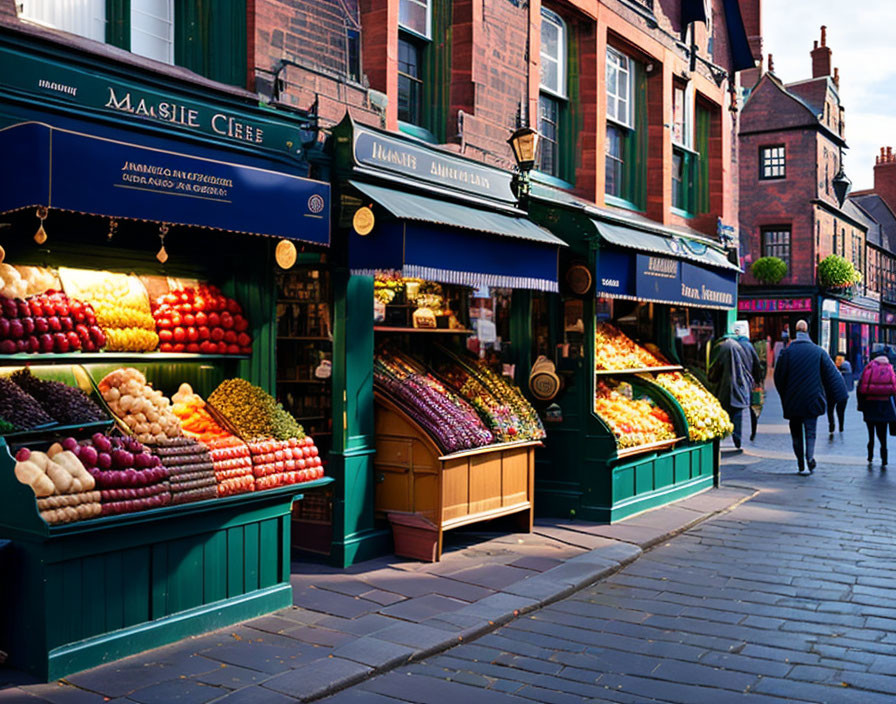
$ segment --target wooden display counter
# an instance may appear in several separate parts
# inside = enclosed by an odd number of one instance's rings
[[[518,513],[518,529],[529,533],[533,527],[534,448],[542,445],[541,440],[497,444],[443,455],[430,437],[403,409],[381,394],[376,393],[376,454],[374,460],[375,482],[375,509],[381,518],[392,512],[413,513],[424,517],[433,523],[437,534],[436,561],[441,557],[443,531],[468,524]]]

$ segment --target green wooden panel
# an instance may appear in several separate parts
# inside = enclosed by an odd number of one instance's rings
[[[82,571],[82,591],[83,599],[81,603],[82,621],[82,638],[105,632],[117,626],[107,626],[107,610],[110,606],[107,602],[108,597],[115,588],[111,585],[107,586],[107,579],[105,555],[98,555],[85,558],[81,561]]]
[[[690,459],[692,452],[688,451],[674,455],[674,483],[679,483],[687,481],[691,478],[690,467]],[[658,489],[662,486],[662,485],[657,484]]]
[[[658,457],[654,462],[654,484],[655,488],[660,488],[673,484],[674,477],[673,468],[674,462],[673,457],[667,455]]]
[[[62,564],[63,599],[68,608],[63,610],[59,632],[60,640],[55,641],[54,645],[57,644],[79,640],[87,635],[84,631],[84,622],[81,608],[72,608],[72,605],[82,605],[84,600],[82,562],[77,560]]]
[[[106,0],[106,43],[129,51],[131,43],[130,0]]]
[[[166,544],[156,544],[152,546],[151,565],[151,619],[157,619],[167,614],[169,582],[168,577],[168,552]]]
[[[121,576],[119,581],[122,598],[122,626],[127,627],[149,620],[151,616],[150,610],[151,564],[152,550],[148,546],[120,551],[121,559]]]
[[[281,551],[280,560],[280,581],[288,583],[290,581],[291,567],[291,557],[290,553],[291,547],[291,515],[280,517],[278,530],[284,535],[290,535],[290,540],[280,540],[280,547]]]
[[[445,143],[447,139],[450,101],[452,46],[452,33],[453,21],[451,0],[443,0],[431,6],[431,33],[434,40],[425,46],[423,53],[423,72],[424,80],[423,87],[424,125],[432,134],[438,143]]]
[[[229,598],[245,592],[244,563],[244,526],[231,528],[227,532],[227,594]]]
[[[258,524],[250,524],[245,527],[244,533],[245,537],[244,548],[244,565],[245,591],[251,591],[259,588],[259,547],[260,533]]]
[[[635,494],[639,495],[654,490],[654,482],[655,462],[648,462],[635,466]]]
[[[263,588],[276,584],[279,579],[279,569],[281,552],[280,547],[280,537],[278,533],[278,519],[270,519],[259,523],[259,586]]]
[[[200,536],[170,542],[168,546],[169,585],[167,614],[171,614],[198,606],[202,603],[203,595],[202,572],[202,562],[203,548]]]
[[[615,469],[613,473],[613,495],[618,500],[629,498],[635,495],[635,466]]]
[[[696,107],[696,141],[695,146],[699,156],[697,166],[696,189],[696,212],[701,214],[710,212],[710,187],[709,182],[710,166],[709,143],[710,128],[712,116],[710,110],[698,103]]]
[[[225,531],[218,531],[208,537],[203,546],[203,604],[227,598],[227,536]]]
[[[567,43],[567,100],[561,104],[558,129],[560,139],[559,144],[559,169],[558,177],[568,183],[575,184],[576,169],[581,161],[582,147],[579,139],[583,123],[583,105],[580,98],[580,48],[577,33],[572,32]]]
[[[47,636],[47,646],[52,647],[68,641],[68,634],[65,630],[66,613],[72,610],[68,600],[65,581],[65,566],[61,564],[46,565],[44,589],[46,594],[45,613]],[[16,610],[16,617],[22,617],[23,622],[29,620],[24,613]],[[32,601],[36,595],[30,592],[25,592]],[[14,653],[13,649],[9,649],[9,653]]]

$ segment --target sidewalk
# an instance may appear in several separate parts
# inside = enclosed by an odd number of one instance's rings
[[[519,615],[548,604],[609,575],[638,558],[644,550],[716,514],[751,498],[757,492],[747,488],[723,486],[613,525],[592,524],[571,520],[538,520],[532,534],[485,533],[466,530],[448,533],[442,561],[430,565],[389,556],[341,570],[303,562],[293,562],[294,607],[228,628],[192,638],[73,675],[58,683],[36,684],[22,673],[0,670],[0,702],[92,704],[102,702],[153,704],[223,702],[230,704],[275,704],[316,699],[372,676],[487,633]]]

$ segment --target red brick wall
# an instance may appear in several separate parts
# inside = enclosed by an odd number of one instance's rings
[[[882,150],[883,154],[876,159],[877,162],[874,167],[874,187],[873,191],[882,198],[893,211],[896,212],[896,155],[892,154],[892,150],[886,151]]]

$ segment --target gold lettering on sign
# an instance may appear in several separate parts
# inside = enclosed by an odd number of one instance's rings
[[[121,183],[113,184],[117,187],[151,191],[161,193],[229,202],[229,189],[234,188],[232,179],[218,177],[207,173],[186,171],[163,166],[129,161],[125,161],[121,168]]]
[[[372,156],[375,160],[408,168],[415,171],[417,167],[416,155],[386,147],[382,143],[374,141],[372,149]]]

